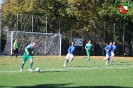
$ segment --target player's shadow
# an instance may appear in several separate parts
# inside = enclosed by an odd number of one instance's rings
[[[116,65],[133,65],[129,62],[119,62],[121,63],[117,63]]]
[[[75,66],[78,67],[82,67],[87,68],[89,66]]]
[[[68,71],[41,71],[36,73],[53,73],[64,72],[70,72]]]
[[[124,64],[125,63],[130,63],[128,62],[119,62]]]
[[[78,86],[70,87],[68,86],[75,84],[73,83],[69,83],[65,84],[44,84],[32,86],[0,86],[0,88],[10,87],[8,88],[12,87],[11,88],[13,87],[14,88],[125,88],[125,87],[119,86]],[[126,87],[127,88],[133,88],[131,87]],[[68,87],[66,87],[66,86],[67,86]]]
[[[114,65],[122,66],[124,64],[119,63],[118,65],[118,63]]]

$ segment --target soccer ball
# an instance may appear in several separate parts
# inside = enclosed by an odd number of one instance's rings
[[[40,72],[40,68],[38,66],[36,69],[37,72]]]

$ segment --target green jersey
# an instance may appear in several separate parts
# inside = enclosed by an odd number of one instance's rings
[[[92,44],[87,43],[85,47],[87,51],[91,51],[92,49]]]
[[[31,44],[26,47],[26,48],[30,56],[33,56],[33,52],[34,48]],[[25,53],[26,54],[27,54],[26,50]]]
[[[18,47],[18,43],[16,42],[15,41],[13,45],[14,49],[17,49]]]

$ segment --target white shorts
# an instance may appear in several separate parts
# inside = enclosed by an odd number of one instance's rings
[[[106,56],[106,58],[110,59],[110,57],[107,53]]]
[[[69,52],[66,56],[66,59],[70,60],[71,59],[75,57],[71,54]]]
[[[115,55],[114,52],[111,52],[111,56],[114,56]]]

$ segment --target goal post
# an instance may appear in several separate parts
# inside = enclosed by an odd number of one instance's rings
[[[10,31],[8,34],[8,36],[5,47],[3,53],[3,54],[7,55],[11,55],[13,52],[12,53],[13,49],[13,43],[16,38],[18,41],[19,51],[19,55],[22,55],[24,52],[25,47],[31,43],[33,41],[35,41],[37,45],[35,46],[34,55],[61,55],[61,39],[62,35],[58,33],[47,33],[33,32],[17,31]]]

